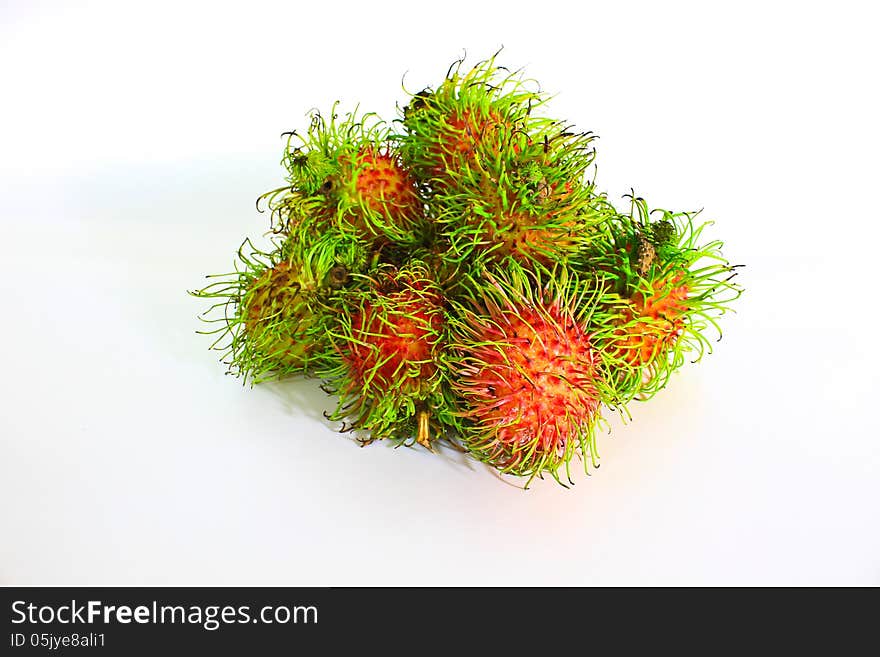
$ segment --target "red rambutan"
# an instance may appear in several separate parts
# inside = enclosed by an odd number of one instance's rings
[[[439,357],[445,326],[445,315],[442,292],[422,265],[410,265],[402,269],[387,267],[368,279],[368,289],[354,289],[349,295],[347,312],[341,317],[338,335],[331,336],[337,344],[338,364],[334,371],[323,373],[335,382],[333,387],[340,395],[340,405],[332,419],[354,418],[352,428],[371,432],[373,438],[395,437],[415,426],[416,442],[430,446],[431,409],[437,404],[442,376],[439,365]]]
[[[394,240],[408,242],[412,234],[417,231],[423,219],[423,205],[412,176],[395,155],[369,147],[361,150],[354,156],[343,156],[340,161],[341,169],[339,179],[342,186],[340,207],[349,222],[362,233],[386,236]]]
[[[599,396],[593,351],[581,312],[590,305],[572,294],[544,288],[539,281],[529,281],[525,270],[514,267],[512,277],[507,280],[490,276],[491,285],[483,299],[471,307],[463,306],[455,324],[451,379],[451,387],[459,395],[462,416],[467,420],[464,435],[466,445],[479,458],[505,472],[532,477],[547,472],[558,479],[557,470],[577,454],[596,460],[593,430],[599,415]],[[529,283],[542,292],[533,295]]]
[[[688,286],[679,284],[683,276],[679,273],[652,283],[652,293],[648,294],[639,290],[633,295],[630,305],[624,309],[620,321],[620,325],[615,331],[615,342],[612,355],[635,367],[639,367],[649,364],[660,354],[664,354],[675,345],[685,326],[686,301],[689,293]]]

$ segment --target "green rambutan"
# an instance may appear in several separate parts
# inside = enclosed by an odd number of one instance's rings
[[[594,350],[588,330],[591,300],[585,297],[576,280],[570,280],[564,270],[544,279],[512,262],[508,266],[494,274],[488,270],[468,288],[478,292],[454,305],[450,351],[450,383],[459,401],[464,445],[479,459],[506,473],[532,478],[547,473],[559,480],[558,470],[563,466],[570,482],[569,463],[576,454],[596,465],[594,430],[599,419],[600,391]]]
[[[239,250],[235,273],[210,277],[218,279],[202,289],[190,293],[196,296],[218,300],[203,317],[206,322],[221,324],[218,328],[204,333],[219,334],[211,348],[221,351],[230,373],[253,382],[305,372],[312,352],[314,316],[309,302],[314,290],[304,279],[301,267],[289,260],[282,259],[280,246],[271,252],[259,251],[247,239]],[[220,317],[211,317],[211,310],[222,310]]]
[[[235,273],[209,277],[217,280],[192,295],[218,300],[203,317],[207,322],[220,324],[219,328],[205,333],[220,335],[211,347],[222,352],[231,373],[256,383],[266,379],[310,373],[325,349],[329,305],[325,297],[346,284],[350,272],[359,270],[365,266],[366,256],[361,246],[342,235],[329,231],[310,244],[302,240],[287,240],[269,252],[259,250],[247,239],[239,250]],[[212,310],[222,310],[222,316],[210,317]]]
[[[306,297],[312,291],[303,285],[301,272],[288,261],[282,261],[265,270],[245,289],[240,302],[240,311],[244,332],[254,356],[263,360],[267,369],[281,371],[289,369],[295,371],[306,368],[312,344],[306,337],[311,326],[312,316]]]

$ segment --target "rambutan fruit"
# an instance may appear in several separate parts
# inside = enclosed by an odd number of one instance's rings
[[[413,177],[401,163],[390,128],[371,114],[358,117],[351,112],[339,121],[334,109],[328,122],[317,112],[313,113],[309,129],[305,136],[289,132],[284,161],[288,174],[289,186],[265,194],[274,213],[293,221],[307,215],[319,231],[329,226],[368,241],[382,240],[410,244],[420,243],[425,223],[424,206]],[[286,221],[274,222],[284,226]]]
[[[545,100],[521,76],[495,65],[493,57],[462,74],[460,61],[436,90],[427,90],[414,95],[404,112],[402,123],[405,130],[399,138],[404,159],[423,180],[439,236],[450,246],[449,258],[463,261],[477,257],[494,263],[509,257],[522,263],[551,267],[584,249],[600,219],[593,183],[585,180],[585,173],[595,157],[591,133],[576,133],[560,123],[533,113]]]
[[[424,222],[424,207],[413,177],[401,163],[398,155],[388,148],[377,148],[373,145],[360,148],[355,154],[344,154],[340,156],[341,169],[337,180],[340,188],[336,190],[341,218],[355,230],[373,236],[380,236],[397,243],[420,242],[419,229]]]
[[[297,239],[288,240],[281,244],[273,242],[274,249],[268,252],[259,250],[247,239],[239,250],[235,273],[208,277],[216,280],[203,289],[191,293],[195,296],[218,300],[203,317],[207,322],[220,324],[219,328],[204,333],[219,334],[212,347],[222,352],[230,373],[255,383],[268,379],[310,373],[325,350],[329,306],[326,298],[346,285],[350,271],[359,271],[365,264],[366,258],[362,247],[344,236],[329,231],[310,244]],[[222,310],[222,315],[212,318],[212,310]]]
[[[595,191],[592,181],[585,180],[585,173],[594,158],[590,134],[575,134],[558,127],[552,139],[545,132],[543,138],[530,144],[523,140],[521,150],[509,149],[493,158],[485,160],[482,169],[463,172],[455,192],[440,191],[434,198],[439,232],[449,242],[452,258],[465,259],[475,257],[496,262],[508,257],[528,266],[538,265],[547,268],[563,263],[587,248],[606,218],[605,201]]]
[[[313,345],[307,338],[312,317],[306,297],[310,291],[301,281],[301,272],[288,261],[281,261],[271,268],[266,269],[245,289],[240,302],[240,312],[243,323],[243,329],[254,358],[260,359],[264,366],[257,365],[254,369],[260,369],[304,371]]]
[[[466,288],[480,292],[453,305],[450,350],[450,386],[458,398],[464,445],[479,459],[506,473],[532,478],[547,473],[559,481],[559,469],[564,466],[567,479],[571,482],[570,463],[575,454],[596,465],[594,429],[600,417],[600,391],[593,344],[588,328],[591,300],[578,290],[583,288],[561,268],[545,279],[513,263],[496,274],[488,271]]]
[[[484,159],[495,157],[506,149],[515,150],[521,148],[518,142],[544,121],[530,117],[530,112],[544,101],[539,93],[528,88],[528,84],[519,73],[512,73],[496,65],[494,57],[478,64],[466,72],[461,72],[462,60],[450,68],[444,81],[435,90],[427,89],[412,95],[409,104],[403,109],[402,123],[405,130],[400,139],[403,158],[431,192],[456,190],[463,172],[479,169]]]
[[[427,150],[420,153],[422,158],[414,160],[436,190],[453,188],[462,168],[477,169],[480,156],[484,153],[496,154],[503,148],[505,140],[513,130],[517,120],[503,117],[498,110],[474,107],[467,109],[440,110],[436,125],[431,127],[433,134],[423,136],[429,143]],[[436,97],[425,95],[422,99],[423,107],[434,107]],[[427,120],[432,118],[427,109],[421,109],[420,118]],[[407,122],[409,126],[417,125],[414,119]]]
[[[344,296],[344,307],[329,335],[335,357],[332,366],[323,370],[320,375],[327,380],[327,390],[340,396],[339,406],[329,419],[350,422],[348,429],[370,432],[372,439],[390,438],[402,441],[414,440],[427,447],[440,436],[450,417],[443,387],[444,373],[440,358],[446,330],[445,296],[423,263],[412,262],[402,267],[381,266],[369,275],[357,276],[354,287]]]
[[[720,340],[721,332],[716,319],[731,309],[728,305],[742,293],[741,288],[732,280],[737,270],[721,256],[721,241],[701,243],[701,234],[709,223],[695,224],[696,213],[674,213],[664,210],[650,211],[644,199],[633,197],[630,215],[618,215],[609,224],[608,240],[595,243],[587,261],[603,290],[603,308],[594,315],[595,339],[607,378],[618,402],[650,398],[666,385],[672,373],[688,359],[696,362],[713,350],[708,332],[712,329]]]

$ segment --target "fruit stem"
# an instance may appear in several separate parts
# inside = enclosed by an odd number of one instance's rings
[[[418,426],[417,443],[422,445],[431,451],[433,451],[430,443],[429,417],[430,417],[428,410],[420,410],[418,413]]]

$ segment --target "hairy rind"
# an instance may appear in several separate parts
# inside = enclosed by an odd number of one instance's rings
[[[519,75],[496,65],[493,57],[463,74],[459,63],[436,89],[415,93],[402,118],[403,132],[399,137],[403,159],[420,176],[438,234],[449,246],[448,259],[460,261],[474,259],[496,262],[509,256],[530,266],[547,267],[561,263],[588,246],[603,218],[594,185],[586,174],[595,157],[591,133],[578,133],[562,122],[539,116],[534,112],[546,99]]]
[[[605,222],[604,205],[589,187],[573,187],[571,198],[551,199],[541,208],[524,206],[517,198],[517,190],[505,188],[505,184],[491,184],[491,191],[484,194],[463,195],[445,206],[439,206],[437,219],[438,231],[448,245],[447,257],[450,261],[482,263],[486,266],[511,258],[530,268],[548,271],[556,266],[566,264],[590,247],[600,233],[600,227]]]
[[[704,354],[712,352],[712,343],[722,337],[717,319],[731,309],[730,304],[740,296],[742,288],[733,281],[737,270],[721,255],[722,241],[704,241],[703,232],[712,222],[697,223],[698,213],[650,210],[643,198],[631,197],[631,213],[614,216],[606,227],[605,239],[597,241],[578,267],[593,275],[594,286],[601,289],[602,302],[593,314],[592,326],[604,373],[614,404],[623,405],[632,400],[647,400],[666,386],[672,374],[687,361],[698,362]],[[629,350],[642,338],[652,347],[648,356],[635,358]],[[643,309],[648,302],[668,309],[659,317],[652,316]],[[649,265],[644,257],[646,251],[651,254]],[[651,245],[640,252],[639,244]]]
[[[344,422],[343,429],[370,433],[372,439],[389,439],[403,443],[414,442],[420,414],[426,414],[430,427],[429,442],[445,437],[448,430],[459,426],[452,412],[441,345],[447,340],[445,297],[427,265],[420,261],[412,261],[401,267],[381,264],[369,274],[354,275],[351,287],[340,294],[341,309],[328,331],[329,344],[325,364],[318,374],[325,380],[325,390],[340,397],[337,407],[327,418]],[[382,348],[389,342],[405,346],[407,338],[412,339],[421,358],[390,358],[382,354]],[[387,372],[388,363],[396,364],[395,372]]]
[[[601,382],[592,377],[596,370],[588,332],[592,312],[597,302],[595,291],[586,286],[569,269],[559,268],[549,273],[532,272],[509,258],[500,265],[472,275],[470,283],[462,286],[463,294],[452,303],[450,312],[449,375],[453,390],[458,396],[459,414],[462,418],[462,439],[464,445],[474,457],[506,473],[531,479],[548,474],[562,484],[562,477],[571,482],[571,462],[575,456],[581,459],[585,470],[597,464],[595,429],[600,422]],[[509,373],[526,379],[530,376],[510,353],[516,348],[514,337],[490,337],[507,335],[512,322],[520,322],[525,315],[538,317],[555,337],[581,336],[576,348],[590,354],[584,360],[571,364],[584,380],[566,382],[557,371],[544,373],[568,388],[571,399],[563,400],[566,412],[577,410],[580,415],[555,419],[557,435],[563,438],[552,450],[541,448],[541,436],[523,434],[529,441],[512,444],[502,440],[499,432],[515,425],[487,425],[483,419],[490,416],[482,405],[492,404],[492,391],[482,391],[482,379],[488,375],[503,378]]]
[[[300,263],[302,269],[311,286],[317,289],[334,287],[334,283],[329,277],[334,270],[341,268],[348,275],[365,272],[370,266],[372,254],[365,243],[346,233],[333,229],[326,229],[322,232],[304,228],[290,233],[284,240],[281,247],[282,258]]]
[[[270,210],[273,231],[286,234],[295,225],[311,220],[323,226],[332,226],[344,233],[369,241],[392,241],[405,244],[418,244],[423,241],[426,228],[425,209],[415,182],[401,162],[394,133],[377,115],[370,113],[358,115],[357,111],[338,116],[335,104],[327,119],[316,110],[311,113],[310,126],[305,134],[287,133],[287,141],[282,162],[286,168],[288,185],[268,192],[260,197],[258,208],[263,204]],[[381,195],[365,197],[358,192],[357,182],[360,176],[369,171],[370,155],[388,164],[401,179],[406,192],[403,199]]]
[[[481,142],[481,138],[500,124],[507,126],[506,138],[547,122],[532,116],[533,111],[544,103],[545,99],[533,81],[524,79],[520,72],[511,72],[497,65],[493,57],[477,64],[468,71],[462,71],[463,59],[449,69],[446,77],[436,89],[427,89],[411,95],[409,104],[400,111],[403,130],[398,138],[403,159],[425,184],[429,194],[455,182],[448,177],[469,164],[470,154],[469,142]],[[492,134],[490,150],[501,141]],[[459,137],[465,140],[464,147],[457,141]]]
[[[327,326],[333,315],[331,274],[334,268],[343,268],[347,272],[365,267],[365,256],[361,246],[329,231],[313,242],[270,240],[270,250],[260,250],[247,238],[239,249],[233,272],[207,277],[213,281],[202,289],[191,292],[194,296],[213,300],[215,304],[199,317],[216,328],[201,332],[217,336],[210,348],[220,351],[229,373],[252,384],[314,372],[325,352]],[[268,308],[261,311],[257,304]]]

